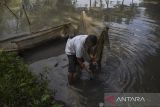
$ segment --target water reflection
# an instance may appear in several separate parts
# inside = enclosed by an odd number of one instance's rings
[[[108,86],[110,86],[113,92],[146,92],[144,88],[140,88],[143,84],[147,84],[145,79],[144,81],[144,76],[146,72],[144,69],[144,62],[145,64],[147,58],[152,55],[154,56],[158,53],[155,51],[159,48],[159,44],[160,42],[158,37],[152,33],[158,28],[159,30],[159,25],[158,27],[157,22],[151,19],[145,15],[145,8],[140,7],[136,13],[136,14],[130,22],[129,24],[125,23],[121,23],[123,22],[121,19],[120,24],[118,24],[113,22],[109,25],[111,25],[110,36],[111,47],[111,51],[105,50],[104,55],[105,57],[106,55],[106,60],[104,60],[104,64],[103,69],[107,76],[105,81],[106,91],[107,92],[109,91]],[[150,75],[155,75],[152,71],[152,74],[150,71]],[[154,90],[150,90],[151,93]],[[149,86],[149,84],[147,88],[151,87]]]
[[[76,6],[79,7],[88,7],[86,8],[93,7],[99,7],[108,8],[106,7],[111,8],[112,8],[122,4],[128,6],[132,5],[133,4],[137,4],[137,6],[140,2],[140,0],[82,0],[84,1],[80,0],[76,0]]]

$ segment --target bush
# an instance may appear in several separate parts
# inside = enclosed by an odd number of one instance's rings
[[[48,86],[47,82],[43,77],[39,78],[39,77],[32,74],[28,69],[27,65],[25,65],[23,61],[14,53],[9,52],[5,52],[1,51],[0,54],[0,107],[2,106],[11,107],[61,107],[53,98],[53,93],[46,87]]]

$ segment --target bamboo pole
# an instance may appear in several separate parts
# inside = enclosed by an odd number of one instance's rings
[[[25,9],[24,4],[22,4],[22,7],[24,11],[25,15],[27,19],[28,25],[29,23],[29,29],[31,34],[31,29],[30,25],[31,25],[29,18]]]
[[[4,3],[5,1],[4,6],[16,17],[16,19],[18,19],[17,15],[11,10],[7,4],[6,0],[4,0]]]
[[[18,28],[19,20],[18,22],[19,19],[15,13],[11,10],[7,4],[7,2],[8,1],[4,0],[4,5],[13,15],[16,19],[17,21],[16,33],[18,32]]]

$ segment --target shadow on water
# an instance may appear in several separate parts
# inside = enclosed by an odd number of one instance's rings
[[[64,51],[66,40],[58,38],[57,39],[48,41],[35,47],[36,48],[26,49],[28,50],[23,50],[20,52],[20,56],[22,56],[28,64],[30,64],[39,60],[45,59],[55,56],[57,56],[64,53]]]

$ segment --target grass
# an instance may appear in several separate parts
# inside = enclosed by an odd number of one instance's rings
[[[48,83],[45,77],[44,79],[43,76],[36,76],[32,74],[33,73],[29,71],[27,66],[20,57],[18,57],[15,53],[7,52],[0,51],[0,107],[43,107],[63,107],[63,105],[61,105],[57,102],[54,99],[53,93],[48,87]]]

